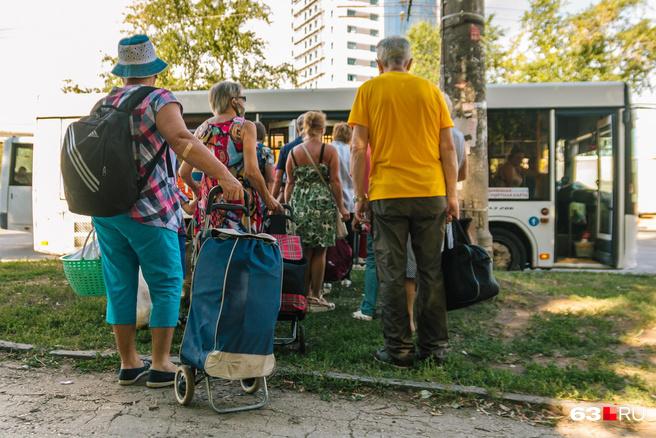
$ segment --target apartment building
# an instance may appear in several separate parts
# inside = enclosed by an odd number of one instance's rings
[[[420,21],[436,23],[438,12],[437,0],[291,0],[292,26],[292,54],[293,64],[299,73],[299,87],[304,88],[322,88],[355,87],[378,74],[376,63],[376,45],[382,37],[394,35],[405,35],[411,26]]]
[[[383,35],[384,20],[382,0],[353,1],[335,0],[292,0],[292,54],[293,64],[299,73],[299,87],[304,88],[321,88],[354,87],[377,75],[376,56],[376,45]]]

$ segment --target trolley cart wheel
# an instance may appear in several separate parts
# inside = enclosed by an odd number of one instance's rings
[[[303,325],[299,323],[298,324],[298,332],[297,336],[298,348],[298,352],[303,355],[307,352],[306,351],[305,330]]]
[[[241,379],[240,382],[243,391],[247,394],[253,394],[257,392],[262,386],[263,382],[263,378],[251,378],[247,379]]]
[[[190,366],[182,365],[177,368],[174,383],[174,387],[176,399],[178,403],[185,406],[189,405],[193,398],[195,387],[195,376]]]

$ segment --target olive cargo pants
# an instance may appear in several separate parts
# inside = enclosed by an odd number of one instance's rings
[[[407,309],[404,282],[406,275],[407,239],[410,234],[417,265],[417,294],[415,311],[417,322],[418,352],[429,353],[448,345],[446,301],[441,263],[442,246],[445,232],[446,212],[446,197],[424,197],[375,200],[370,204],[374,217],[374,245],[377,268],[385,348],[391,356],[402,359],[410,357],[414,352],[414,348]]]

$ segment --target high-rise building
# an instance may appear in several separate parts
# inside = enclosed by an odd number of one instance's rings
[[[382,2],[378,0],[357,1],[333,0],[292,0],[292,53],[293,65],[299,73],[299,86],[303,88],[320,88],[353,87],[358,85],[378,74],[376,63],[376,45],[383,35],[384,20]]]
[[[438,11],[437,0],[291,0],[292,26],[292,53],[293,65],[299,73],[299,87],[304,88],[328,88],[357,86],[378,74],[376,62],[376,45],[382,37],[394,35],[405,35],[411,26],[423,20],[436,24]]]

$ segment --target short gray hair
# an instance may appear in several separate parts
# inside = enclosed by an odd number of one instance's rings
[[[242,86],[238,83],[229,81],[222,81],[212,86],[209,93],[209,102],[212,113],[219,114],[226,112],[230,107],[232,98],[238,98],[242,90]]]
[[[296,122],[296,128],[298,132],[299,133],[303,131],[305,113],[302,114],[297,117]]]
[[[394,66],[400,66],[402,65],[411,58],[411,49],[409,40],[401,36],[392,36],[382,39],[377,45],[377,58],[385,67]]]

